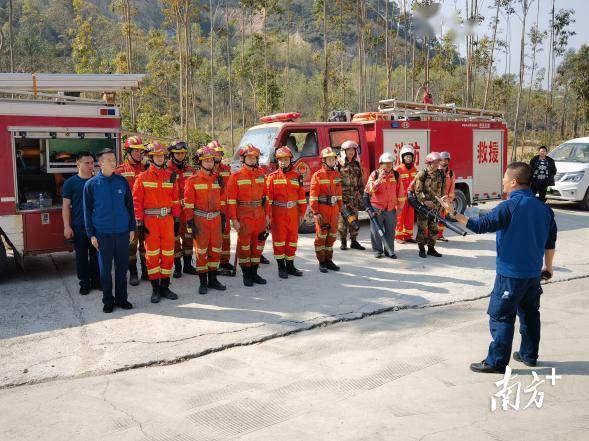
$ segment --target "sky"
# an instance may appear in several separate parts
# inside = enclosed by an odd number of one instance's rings
[[[512,73],[517,73],[519,68],[521,29],[521,6],[520,1],[515,2],[516,15],[512,15],[507,27],[507,17],[500,12],[500,24],[498,30],[498,38],[509,41],[511,52],[509,61],[504,53],[499,54],[495,56],[497,73],[504,74],[509,68]],[[562,9],[573,9],[576,22],[572,24],[571,29],[577,33],[569,40],[569,46],[577,49],[583,44],[589,44],[589,27],[586,22],[589,17],[589,0],[555,0],[555,11]],[[442,25],[444,33],[452,24],[452,19],[456,9],[464,11],[466,0],[441,0],[441,12],[431,22],[438,35]],[[539,30],[548,30],[552,0],[533,0],[527,17],[526,28],[526,34],[539,16]],[[480,5],[479,10],[486,20],[474,31],[480,36],[485,35],[492,36],[492,31],[489,25],[494,16],[493,0],[478,0]],[[549,37],[544,40],[544,50],[538,54],[539,67],[548,67],[548,55]],[[465,48],[464,37],[458,40],[460,53],[465,57]],[[531,53],[530,49],[526,47],[526,53]],[[506,38],[507,30],[510,34]],[[543,87],[547,86],[545,81]]]

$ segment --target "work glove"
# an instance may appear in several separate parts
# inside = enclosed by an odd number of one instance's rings
[[[187,225],[193,238],[196,239],[199,232],[198,228],[194,222],[194,219],[191,219],[187,221]]]
[[[138,222],[137,225],[137,231],[141,239],[145,239],[146,236],[150,234],[149,230],[147,228],[143,223],[144,222]]]
[[[177,236],[179,235],[180,229],[180,222],[179,218],[174,218],[174,235]]]

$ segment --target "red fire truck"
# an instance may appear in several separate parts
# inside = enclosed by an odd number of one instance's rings
[[[61,190],[63,181],[77,172],[75,160],[76,153],[83,150],[97,152],[104,148],[112,148],[120,158],[120,142],[121,120],[119,109],[114,103],[114,93],[118,91],[136,89],[144,75],[73,75],[51,74],[0,74],[0,93],[8,97],[0,99],[0,275],[7,267],[7,251],[12,253],[18,266],[24,267],[24,256],[69,250],[73,247],[64,240],[61,212]],[[88,91],[104,93],[102,100],[84,99],[64,94],[78,95]]]
[[[277,167],[273,155],[276,148],[287,144],[294,152],[296,169],[303,174],[307,192],[311,176],[321,165],[320,150],[328,146],[339,148],[344,140],[351,139],[360,145],[360,161],[366,178],[377,166],[379,156],[384,152],[391,152],[396,156],[403,144],[410,144],[415,148],[417,167],[430,151],[449,151],[452,157],[451,166],[456,174],[456,209],[463,213],[468,205],[500,198],[502,190],[501,179],[506,167],[507,127],[500,112],[463,108],[451,105],[441,106],[392,100],[382,100],[378,111],[354,115],[349,121],[335,122],[303,122],[298,120],[301,114],[294,112],[262,117],[263,124],[252,127],[245,133],[236,150],[250,142],[262,150],[261,165],[271,171]],[[313,230],[312,217],[309,212],[305,222],[301,227],[301,232],[309,232]],[[236,167],[238,163],[236,155],[233,161]]]

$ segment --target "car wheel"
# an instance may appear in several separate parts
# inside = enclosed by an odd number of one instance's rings
[[[465,214],[464,213],[468,205],[468,201],[466,196],[464,192],[462,190],[456,189],[455,192],[454,207],[456,212],[461,214]]]

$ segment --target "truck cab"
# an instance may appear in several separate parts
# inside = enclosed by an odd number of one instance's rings
[[[311,177],[321,166],[320,151],[328,146],[338,150],[344,141],[353,140],[360,146],[359,157],[365,180],[367,179],[371,170],[371,159],[363,124],[355,122],[307,122],[293,121],[292,114],[278,114],[269,122],[254,126],[247,130],[237,146],[231,165],[233,171],[240,168],[239,150],[245,145],[252,144],[261,150],[260,165],[268,173],[276,170],[277,164],[274,156],[276,149],[282,146],[287,146],[293,151],[294,159],[293,167],[302,175],[305,188],[308,198]],[[313,231],[314,227],[311,213],[308,209],[304,222],[300,229],[301,233]],[[281,118],[288,119],[282,122]]]
[[[549,187],[547,193],[546,197],[550,199],[576,202],[583,210],[589,210],[589,137],[583,137],[569,140],[557,147],[548,154],[555,162],[557,172],[554,178],[554,186]]]

